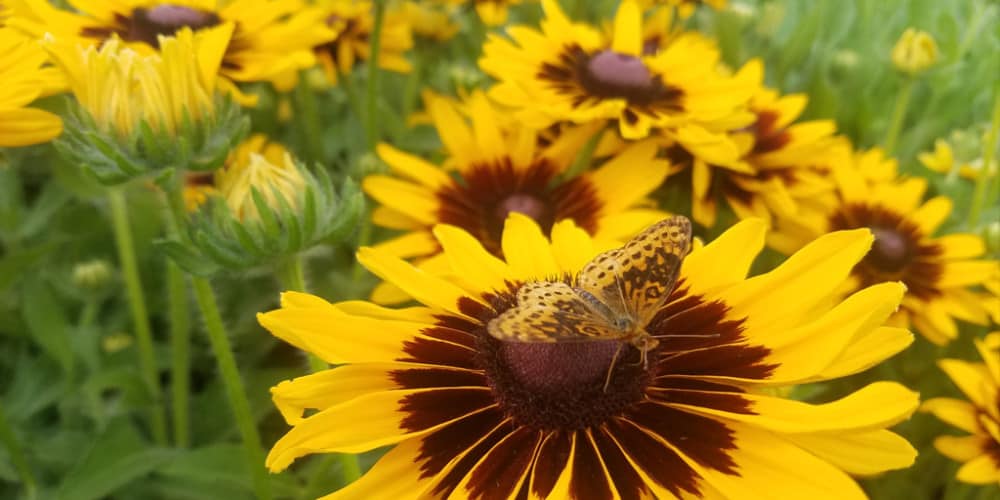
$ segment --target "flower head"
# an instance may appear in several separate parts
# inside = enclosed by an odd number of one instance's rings
[[[224,78],[219,83],[243,103],[253,103],[252,96],[243,96],[231,82],[272,81],[289,72],[316,64],[310,48],[330,39],[334,34],[324,25],[320,9],[303,6],[299,1],[265,0],[177,0],[173,2],[157,0],[127,0],[112,3],[89,0],[75,0],[71,2],[76,12],[55,8],[46,0],[13,0],[11,24],[36,37],[49,33],[60,39],[98,46],[113,38],[145,56],[158,49],[161,36],[171,37],[184,28],[198,34],[228,26],[231,35],[221,48],[218,75]]]
[[[521,4],[525,0],[433,0],[439,3],[443,3],[455,5],[468,5],[475,8],[477,14],[482,22],[488,26],[499,26],[505,24],[508,18],[508,8],[514,5]]]
[[[442,42],[450,39],[458,32],[459,26],[452,19],[447,11],[430,6],[420,1],[406,1],[399,7],[408,20],[413,35]]]
[[[672,261],[677,279],[641,329],[662,340],[642,358],[638,348],[615,340],[574,342],[506,342],[487,332],[493,319],[521,305],[519,290],[527,284],[575,283],[574,277],[599,251],[587,234],[568,220],[555,225],[550,242],[530,218],[512,213],[503,232],[505,259],[497,259],[464,230],[443,224],[433,230],[453,270],[447,279],[426,274],[385,252],[363,247],[357,257],[375,274],[402,287],[422,304],[408,309],[387,309],[363,302],[329,303],[313,295],[285,292],[280,309],[258,315],[260,323],[278,337],[341,367],[283,382],[272,389],[273,399],[292,429],[273,446],[266,463],[271,470],[280,471],[300,457],[315,452],[356,453],[387,445],[396,445],[366,475],[330,498],[413,496],[514,497],[520,492],[537,498],[720,497],[744,498],[764,488],[774,497],[864,498],[863,492],[847,473],[870,474],[911,465],[916,453],[906,441],[885,428],[905,418],[917,407],[917,395],[895,383],[877,382],[836,401],[815,405],[769,395],[767,388],[836,378],[864,370],[907,346],[913,337],[904,329],[880,327],[899,302],[904,289],[898,282],[875,285],[832,305],[828,297],[873,242],[867,230],[842,231],[817,240],[770,273],[747,279],[746,272],[763,244],[765,225],[756,219],[739,223],[710,244]],[[652,279],[635,261],[621,260],[623,275],[640,280]],[[580,324],[569,313],[556,323],[570,335]]]
[[[650,142],[633,145],[594,170],[569,179],[560,178],[560,174],[572,163],[579,149],[597,128],[573,128],[551,135],[518,126],[480,92],[475,92],[466,103],[459,104],[440,97],[429,97],[428,108],[448,153],[440,166],[383,144],[376,150],[396,175],[370,175],[363,182],[364,190],[382,205],[373,213],[374,222],[385,227],[408,230],[406,234],[379,246],[401,257],[424,257],[436,254],[441,250],[430,232],[435,223],[448,223],[462,228],[479,239],[488,250],[497,255],[503,254],[502,227],[509,213],[516,212],[532,218],[547,232],[560,220],[570,219],[601,242],[616,242],[629,237],[664,214],[645,205],[642,200],[657,187],[667,175],[668,163],[654,158],[658,147]],[[446,172],[453,169],[458,172],[454,178]]]
[[[653,128],[668,128],[694,124],[708,126],[742,117],[754,86],[743,80],[726,76],[718,71],[719,53],[712,41],[694,33],[685,33],[674,38],[668,47],[648,55],[644,53],[642,34],[642,12],[633,0],[622,1],[615,17],[613,35],[608,37],[589,25],[570,22],[555,0],[544,0],[545,16],[540,31],[522,26],[508,29],[512,41],[498,35],[490,35],[480,62],[481,69],[500,81],[491,91],[491,96],[512,108],[528,125],[543,128],[562,120],[583,123],[612,120],[626,139],[639,139],[648,136]]]
[[[327,25],[336,34],[331,40],[315,46],[314,51],[330,80],[336,82],[339,75],[351,73],[357,63],[371,58],[371,46],[370,39],[374,26],[374,16],[372,1],[335,0],[323,9]],[[413,68],[404,54],[413,47],[412,33],[406,10],[390,9],[385,12],[381,35],[378,62],[379,68],[407,74]]]
[[[0,147],[15,147],[47,142],[60,134],[62,130],[62,123],[58,116],[42,110],[26,107],[33,101],[44,94],[50,80],[48,73],[42,66],[46,60],[45,52],[33,42],[11,28],[0,27],[0,81],[4,82],[3,89],[0,93]]]
[[[939,56],[938,49],[933,37],[926,32],[911,28],[907,28],[896,43],[891,54],[892,62],[899,71],[913,75],[923,72],[936,63]]]
[[[966,397],[968,401],[950,398],[934,398],[925,402],[920,409],[934,415],[943,421],[970,434],[965,436],[940,436],[933,443],[938,451],[952,459],[964,463],[957,473],[959,481],[976,484],[987,484],[994,483],[1000,486],[1000,332],[993,332],[984,339],[974,341],[983,361],[979,363],[953,359],[939,360],[938,365]]]
[[[952,175],[956,173],[964,178],[975,180],[982,176],[990,177],[997,174],[998,162],[994,159],[988,167],[984,166],[984,161],[980,154],[981,147],[971,148],[977,151],[972,153],[961,147],[957,156],[951,142],[941,139],[937,139],[932,152],[925,152],[918,155],[919,161],[929,169],[941,173]],[[958,139],[969,134],[955,134],[953,138]],[[967,141],[974,142],[976,146],[980,146],[977,141]]]
[[[783,218],[777,222],[778,231],[771,236],[770,243],[781,252],[790,254],[801,245],[826,232],[867,227],[876,237],[871,250],[852,272],[852,278],[843,291],[847,292],[887,281],[901,281],[907,285],[907,294],[892,321],[902,327],[911,324],[933,343],[944,344],[957,337],[959,331],[954,318],[979,324],[987,324],[990,310],[1000,302],[972,288],[986,284],[1000,275],[998,262],[979,258],[986,252],[982,237],[971,234],[949,234],[936,237],[935,233],[948,217],[952,207],[952,200],[942,195],[923,202],[927,184],[921,178],[895,180],[895,162],[884,158],[879,150],[856,154],[853,162],[833,170],[838,185],[836,203],[823,210],[802,212],[797,215]]]
[[[680,17],[685,19],[690,17],[694,12],[698,6],[705,4],[716,10],[720,10],[726,7],[728,0],[644,0],[642,4],[660,4],[670,6],[677,9]]]
[[[225,166],[215,173],[215,187],[237,219],[259,219],[259,215],[252,192],[256,190],[270,208],[278,209],[283,201],[294,209],[300,197],[299,193],[305,188],[305,180],[298,167],[292,159],[290,153],[277,143],[267,143],[265,135],[256,134],[239,146],[231,155]]]

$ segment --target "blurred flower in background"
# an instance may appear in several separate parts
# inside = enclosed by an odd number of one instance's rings
[[[374,18],[373,3],[369,1],[333,0],[322,5],[326,24],[335,34],[333,38],[322,44],[314,44],[314,51],[318,60],[326,72],[328,78],[334,83],[338,82],[339,77],[350,73],[358,63],[371,59],[371,37],[374,26]],[[402,73],[409,73],[413,67],[404,55],[413,45],[411,29],[408,20],[408,11],[390,9],[385,12],[379,45],[378,64],[379,68]]]
[[[62,122],[57,115],[40,109],[26,107],[38,98],[58,91],[59,78],[53,79],[52,71],[42,68],[47,59],[45,52],[36,43],[10,28],[0,27],[0,79],[3,83],[0,93],[0,147],[15,147],[47,142],[60,134],[62,130]]]
[[[900,37],[893,49],[891,54],[892,62],[899,71],[912,75],[920,73],[928,69],[938,61],[939,55],[937,44],[931,35],[926,32],[911,28],[907,28]]]
[[[957,480],[974,484],[995,484],[1000,487],[1000,332],[992,332],[983,339],[973,340],[983,362],[973,362],[956,359],[941,359],[937,364],[968,399],[938,398],[926,400],[920,410],[931,413],[946,423],[970,434],[963,436],[941,436],[934,440],[934,446],[939,452],[956,461],[963,462],[957,473]]]

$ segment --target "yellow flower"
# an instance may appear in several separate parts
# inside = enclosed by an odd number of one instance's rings
[[[526,0],[433,0],[439,3],[444,3],[454,5],[468,5],[474,7],[481,21],[488,26],[498,26],[506,23],[508,16],[508,10],[511,6],[523,3]]]
[[[657,4],[670,6],[676,8],[681,18],[686,19],[690,17],[699,5],[706,4],[716,10],[723,10],[726,6],[729,0],[642,0],[643,7],[650,5]]]
[[[371,1],[334,0],[323,9],[327,25],[335,32],[335,38],[321,45],[317,45],[314,50],[329,79],[334,82],[338,82],[338,75],[350,73],[359,61],[371,58],[370,37],[374,28],[374,18],[373,5]],[[378,66],[383,69],[403,73],[411,72],[412,66],[404,56],[413,46],[412,34],[406,11],[391,9],[385,12],[381,34]]]
[[[9,23],[36,37],[51,33],[57,38],[98,45],[116,36],[126,45],[144,55],[152,53],[158,45],[158,36],[171,36],[183,28],[189,28],[196,33],[228,25],[233,34],[223,48],[222,61],[219,72],[224,90],[231,91],[242,103],[253,103],[253,97],[241,95],[231,82],[273,81],[289,72],[316,64],[310,48],[332,38],[333,34],[323,23],[323,13],[318,9],[305,6],[297,0],[174,0],[169,2],[158,0],[126,0],[111,3],[98,0],[74,0],[70,2],[77,12],[54,8],[47,0],[11,0],[13,15]]]
[[[58,116],[42,110],[26,107],[33,101],[43,95],[47,87],[46,82],[50,80],[47,70],[41,68],[47,58],[45,52],[32,41],[27,39],[12,29],[0,27],[0,80],[3,84],[0,90],[0,147],[16,147],[46,142],[61,134],[62,123]]]
[[[893,63],[898,70],[913,75],[924,71],[935,64],[939,56],[936,43],[931,35],[926,32],[907,27],[894,47],[891,55]]]
[[[419,1],[405,1],[398,8],[408,21],[414,36],[418,36],[438,41],[446,41],[452,38],[459,30],[459,26],[452,21],[448,12],[428,6]]]
[[[828,173],[830,166],[841,163],[849,153],[849,149],[842,139],[834,138],[835,124],[830,120],[818,120],[794,123],[806,107],[807,97],[802,94],[780,96],[773,90],[760,88],[749,105],[756,118],[751,125],[731,131],[729,135],[738,152],[736,159],[714,154],[718,148],[706,150],[705,144],[682,137],[668,146],[668,157],[676,164],[691,168],[685,175],[672,178],[673,182],[690,183],[692,192],[692,215],[694,220],[707,227],[712,227],[716,222],[719,198],[723,199],[739,218],[759,217],[769,220],[774,216],[790,216],[802,209],[816,210],[834,203],[834,186]]]
[[[952,147],[947,141],[938,138],[935,142],[934,152],[919,153],[918,157],[919,161],[930,170],[946,174],[951,174],[955,172],[967,179],[976,180],[982,175],[991,176],[996,175],[997,169],[997,163],[994,159],[989,168],[984,169],[982,157],[971,161],[958,161],[955,157]]]
[[[967,483],[1000,485],[1000,332],[992,332],[982,340],[976,339],[975,344],[984,362],[977,363],[954,359],[939,360],[938,365],[965,395],[968,401],[950,398],[937,398],[926,401],[920,410],[931,413],[943,421],[970,434],[965,436],[940,436],[933,443],[938,451],[952,459],[964,463],[957,473],[957,479]]]
[[[817,405],[775,396],[775,388],[839,378],[865,370],[910,345],[913,336],[904,329],[881,326],[903,296],[902,284],[878,284],[831,305],[828,297],[870,247],[873,238],[867,230],[842,231],[822,237],[767,274],[745,278],[751,263],[764,244],[765,223],[747,220],[684,257],[676,283],[645,332],[664,338],[642,363],[638,348],[615,341],[532,343],[502,341],[488,333],[488,323],[518,304],[517,291],[526,283],[554,280],[568,282],[599,250],[585,231],[566,220],[554,226],[550,242],[532,219],[512,213],[503,230],[504,259],[497,258],[461,228],[441,224],[433,230],[451,268],[448,279],[424,273],[385,251],[362,247],[357,257],[372,273],[403,288],[421,303],[417,307],[390,309],[359,301],[332,304],[314,295],[286,292],[280,309],[258,315],[258,321],[274,335],[339,367],[280,383],[272,389],[273,400],[292,429],[272,447],[266,463],[272,471],[282,471],[298,458],[313,453],[357,453],[394,445],[361,479],[326,498],[514,498],[520,495],[535,498],[758,498],[863,499],[864,493],[848,474],[866,475],[909,466],[917,454],[908,441],[886,429],[907,417],[918,405],[917,395],[894,382],[875,382],[839,400]],[[569,334],[576,327],[572,316],[558,322]]]
[[[64,70],[71,90],[82,108],[87,112],[102,131],[115,133],[120,137],[132,137],[142,122],[146,122],[156,132],[171,136],[176,135],[186,119],[199,123],[214,112],[214,88],[223,52],[230,39],[233,27],[230,23],[218,27],[200,31],[197,35],[187,28],[178,31],[174,37],[160,37],[160,52],[146,55],[125,47],[115,38],[110,39],[98,49],[94,46],[81,47],[72,42],[48,39],[45,45],[55,63]]]
[[[447,223],[461,227],[480,240],[487,249],[497,255],[504,254],[500,233],[508,213],[517,212],[533,218],[547,233],[559,220],[570,219],[596,239],[607,244],[628,238],[665,214],[648,207],[644,200],[667,176],[668,162],[654,159],[658,148],[650,142],[635,144],[594,170],[567,180],[559,175],[573,162],[579,149],[596,128],[574,128],[554,136],[547,136],[509,121],[506,111],[492,104],[482,92],[477,92],[460,105],[439,97],[429,97],[428,109],[448,154],[439,166],[385,144],[379,145],[377,151],[395,175],[370,175],[362,183],[365,191],[381,205],[373,212],[373,222],[384,227],[406,230],[406,234],[380,244],[380,248],[401,257],[426,257],[438,254],[440,248],[430,232],[434,224]],[[439,269],[445,257],[440,256],[425,264]],[[387,303],[388,298],[377,293],[376,300]],[[454,178],[446,171],[457,170]]]
[[[305,184],[305,180],[291,156],[280,144],[267,142],[266,136],[256,133],[233,151],[223,168],[215,173],[215,188],[219,195],[223,197],[232,213],[240,220],[255,220],[260,217],[252,196],[252,190],[256,189],[270,208],[279,209],[283,202],[295,209]]]
[[[667,47],[649,55],[643,52],[642,13],[635,1],[625,0],[615,15],[613,36],[608,38],[592,26],[570,22],[555,0],[544,0],[545,16],[540,31],[522,26],[507,29],[511,39],[491,33],[479,63],[481,68],[500,82],[491,91],[491,97],[515,110],[519,119],[529,126],[543,128],[564,120],[579,123],[612,120],[625,139],[640,139],[648,136],[653,128],[701,127],[715,130],[743,119],[752,120],[745,107],[757,85],[755,75],[742,73],[730,78],[718,71],[719,55],[713,41],[694,33],[683,33],[674,38]]]
[[[979,236],[971,234],[951,234],[935,237],[934,233],[947,218],[952,208],[952,200],[942,195],[923,202],[927,184],[926,179],[874,180],[877,176],[896,169],[894,161],[883,159],[877,175],[863,172],[860,168],[881,157],[880,151],[857,154],[854,162],[833,170],[838,189],[837,203],[824,210],[797,214],[777,221],[778,232],[771,234],[770,244],[787,255],[805,243],[826,232],[846,229],[869,228],[875,235],[875,243],[870,253],[854,269],[852,278],[842,292],[848,292],[885,281],[902,281],[908,288],[900,309],[893,317],[893,323],[904,327],[912,325],[929,340],[942,345],[958,337],[957,319],[977,324],[988,324],[990,308],[1000,305],[997,301],[971,288],[985,285],[1000,276],[1000,267],[996,261],[979,259],[985,253],[985,244]]]

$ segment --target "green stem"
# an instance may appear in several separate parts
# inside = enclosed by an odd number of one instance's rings
[[[360,467],[356,456],[351,454],[337,454],[335,459],[340,463],[342,476],[345,485],[352,483],[358,479],[361,475]]]
[[[303,260],[300,254],[288,258],[280,264],[277,270],[277,275],[285,290],[301,292],[307,292],[304,270]],[[328,364],[314,355],[310,353],[307,355],[311,373],[315,373],[329,368]]]
[[[195,293],[195,297],[205,322],[205,328],[241,437],[248,465],[251,471],[255,495],[258,500],[270,500],[271,496],[270,485],[264,465],[265,460],[260,436],[255,424],[246,392],[218,307],[215,295],[210,284],[205,278],[189,276]],[[167,194],[168,213],[170,226],[176,229],[177,236],[182,242],[190,243],[185,225],[187,220],[183,200],[181,174],[177,174]]]
[[[168,306],[170,319],[171,367],[171,389],[173,408],[173,420],[174,442],[178,448],[187,448],[190,444],[189,390],[190,386],[190,323],[187,291],[183,272],[173,261],[167,261]]]
[[[991,165],[994,159],[1000,125],[1000,84],[994,88],[994,98],[990,129],[983,142],[983,164],[978,176],[968,220],[969,227],[974,228],[977,224],[987,197],[988,186],[994,182],[994,176],[997,180],[993,188],[994,193],[1000,192],[1000,171],[994,172],[992,178],[989,174]]]
[[[25,457],[23,450],[13,431],[7,419],[2,406],[0,406],[0,440],[6,449],[17,472],[20,476],[25,489],[27,498],[32,499],[36,497],[36,482]]]
[[[318,110],[319,106],[315,94],[310,85],[309,77],[303,72],[298,85],[294,93],[296,105],[298,111],[297,115],[301,117],[304,130],[306,151],[309,156],[310,163],[323,161],[322,128]]]
[[[197,301],[205,321],[205,327],[227,394],[242,440],[247,459],[252,475],[255,494],[258,499],[270,499],[271,495],[269,482],[264,465],[264,455],[259,434],[254,421],[244,385],[219,311],[214,293],[208,281],[200,277],[191,277]]]
[[[384,22],[385,0],[375,0],[374,5],[374,21],[373,30],[370,38],[371,54],[368,64],[368,78],[365,98],[366,102],[366,117],[365,124],[367,145],[369,151],[374,151],[378,138],[379,131],[377,113],[377,101],[379,70],[379,55],[381,44],[381,36]]]
[[[154,441],[159,445],[167,445],[166,420],[159,387],[152,336],[145,299],[136,261],[134,243],[128,219],[126,202],[123,192],[118,188],[111,188],[108,194],[109,203],[111,210],[113,229],[129,302],[130,309],[136,335],[141,375],[152,399],[150,407],[151,415],[151,424]]]
[[[914,81],[912,77],[906,76],[903,82],[897,98],[886,137],[883,143],[886,155],[892,155],[895,149],[909,103]]]
[[[579,151],[570,167],[561,176],[566,179],[571,179],[586,171],[590,166],[593,155],[602,137],[607,129],[607,127],[603,127],[592,135]]]

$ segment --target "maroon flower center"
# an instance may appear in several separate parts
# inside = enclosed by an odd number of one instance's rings
[[[183,6],[168,4],[163,4],[150,8],[135,8],[124,32],[119,34],[125,41],[144,42],[155,47],[159,46],[158,35],[171,36],[181,29],[186,27],[196,30],[217,25],[222,21],[216,13]]]
[[[615,341],[596,341],[570,344],[544,343],[526,343],[508,342],[501,345],[500,352],[507,364],[514,378],[525,387],[544,395],[557,395],[585,384],[592,384],[596,381],[604,382],[615,356],[620,354],[622,343]]]
[[[903,270],[911,260],[914,252],[907,237],[901,234],[895,228],[870,227],[875,238],[872,248],[866,258],[869,263],[880,270],[889,273],[895,273]]]
[[[587,73],[592,84],[597,84],[604,92],[625,97],[636,92],[648,89],[652,84],[652,75],[641,59],[637,57],[608,50],[604,50],[592,56],[587,65]]]
[[[528,216],[544,227],[550,227],[552,223],[552,215],[550,207],[542,200],[537,197],[530,194],[518,193],[514,193],[500,201],[496,206],[494,210],[495,221],[501,228],[509,213],[516,212]]]

